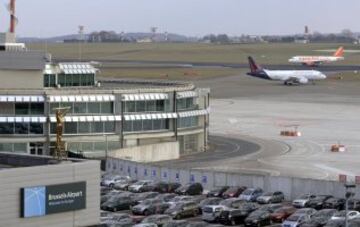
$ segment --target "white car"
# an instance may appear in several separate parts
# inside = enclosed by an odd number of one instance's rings
[[[117,183],[123,181],[129,181],[131,178],[128,176],[124,176],[116,175],[114,176],[110,176],[103,179],[101,183],[102,186],[113,187],[115,183]]]
[[[149,185],[154,182],[150,180],[141,180],[129,186],[128,189],[131,192],[142,192],[142,187],[145,186]]]
[[[294,214],[290,216],[282,223],[282,227],[297,227],[304,223],[305,222],[310,220],[310,216],[306,214]]]
[[[342,210],[337,212],[332,216],[330,220],[345,220],[345,215],[346,211]],[[351,210],[349,212],[348,210],[347,216],[348,220],[351,220],[356,218],[360,218],[360,212]]]
[[[316,197],[315,195],[311,194],[306,194],[302,195],[298,198],[293,201],[292,204],[294,207],[299,208],[303,208],[305,207],[307,202],[311,199]]]
[[[237,198],[231,198],[221,201],[219,205],[212,205],[204,206],[202,212],[202,220],[209,222],[211,222],[215,221],[220,217],[221,211],[231,208],[235,208],[239,207],[242,202],[243,204],[243,201],[241,199]]]

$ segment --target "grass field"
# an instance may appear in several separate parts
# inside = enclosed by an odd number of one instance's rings
[[[336,49],[340,44],[234,44],[230,45],[202,44],[196,43],[192,44],[186,43],[171,44],[167,43],[144,43],[140,44],[136,43],[105,43],[103,44],[82,44],[82,59],[99,61],[106,60],[149,61],[213,62],[234,63],[246,63],[247,56],[251,55],[261,64],[288,64],[287,60],[292,56],[297,55],[329,55],[333,53],[315,51],[320,50]],[[181,79],[197,79],[206,77],[223,76],[236,74],[245,71],[225,68],[198,68],[194,69],[180,68],[173,68],[169,69],[163,68],[131,67],[121,64],[110,69],[102,69],[102,76],[111,77],[133,77],[156,78]],[[32,44],[28,47],[35,50],[45,50],[51,53],[55,59],[79,59],[79,44]],[[334,64],[348,65],[360,64],[360,52],[353,53],[345,53],[345,60]],[[344,48],[360,51],[360,45],[343,44]]]

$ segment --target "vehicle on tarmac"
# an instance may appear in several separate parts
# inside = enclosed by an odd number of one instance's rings
[[[140,223],[142,224],[149,223],[153,223],[160,227],[173,220],[172,219],[169,215],[151,215],[147,217]]]
[[[343,210],[345,207],[345,199],[343,198],[337,198],[333,197],[328,199],[324,202],[323,207],[325,209],[332,209]]]
[[[115,211],[125,210],[129,210],[132,205],[133,207],[134,203],[131,197],[129,196],[123,196],[119,195],[121,196],[114,196],[109,199],[101,205],[101,209],[103,210],[117,212]]]
[[[275,223],[282,223],[283,221],[294,213],[295,213],[296,210],[297,209],[292,206],[284,206],[276,210],[271,214],[270,215],[271,221]]]
[[[306,208],[307,207],[313,208],[318,210],[322,209],[324,204],[327,199],[333,198],[333,196],[331,195],[316,195],[315,197],[310,199],[306,204]]]
[[[310,220],[306,221],[299,226],[301,227],[321,227],[327,224],[327,223],[330,219],[337,211],[336,209],[324,209],[317,212],[310,217]]]
[[[158,209],[160,209],[159,207],[162,205],[168,207],[169,205],[161,200],[159,199],[147,199],[137,205],[136,205],[131,208],[132,213],[136,215],[143,215],[148,216],[152,214],[157,214]]]
[[[175,194],[176,193],[180,195],[201,195],[203,191],[203,188],[201,184],[199,183],[191,183],[180,187],[175,190]]]
[[[250,67],[250,71],[247,75],[258,78],[268,80],[280,81],[284,83],[284,85],[290,85],[288,86],[295,85],[306,84],[310,82],[311,81],[313,82],[317,80],[323,80],[327,78],[327,76],[321,72],[316,70],[274,70],[264,69],[258,66],[255,62],[253,58],[249,56],[248,59]]]
[[[307,202],[311,199],[315,198],[316,196],[313,194],[304,194],[300,196],[297,199],[293,200],[292,205],[297,208],[302,208],[306,207]]]
[[[141,180],[136,182],[135,183],[130,185],[129,187],[128,185],[128,190],[131,192],[140,193],[138,192],[143,192],[143,188],[148,185],[154,182],[150,180]]]
[[[238,224],[244,221],[245,218],[251,213],[259,208],[259,206],[257,203],[249,202],[244,202],[246,203],[241,203],[238,208],[233,208],[223,209],[220,214],[219,218],[218,218],[220,223],[233,225]]]
[[[282,223],[282,227],[297,227],[302,225],[300,224],[302,224],[307,221],[310,220],[310,215],[304,214],[306,213],[300,214],[298,214],[294,213],[294,214],[290,216]]]
[[[199,205],[194,202],[191,201],[187,202],[177,203],[175,206],[168,209],[163,213],[168,215],[172,216],[175,219],[181,219],[185,217],[195,217],[199,215]]]
[[[222,197],[225,199],[237,197],[244,191],[246,190],[246,187],[241,187],[233,186],[235,187],[230,187],[223,193]]]
[[[229,188],[229,186],[220,186],[222,187],[217,187],[211,190],[207,193],[207,197],[222,197],[224,192],[228,190]]]
[[[280,203],[284,201],[285,197],[283,192],[279,191],[275,191],[277,192],[269,192],[265,193],[257,198],[256,201],[260,204],[276,203]]]
[[[257,198],[263,194],[263,190],[260,188],[247,188],[246,190],[242,192],[239,196],[239,198],[245,201],[253,202],[256,201]]]
[[[238,198],[230,198],[220,202],[219,205],[208,205],[203,207],[202,210],[202,220],[209,222],[212,222],[217,221],[220,215],[222,210],[229,208],[237,208],[244,202]]]
[[[101,185],[104,186],[106,186],[111,188],[113,187],[115,183],[125,181],[127,181],[131,179],[129,176],[113,175],[106,177],[101,181]]]

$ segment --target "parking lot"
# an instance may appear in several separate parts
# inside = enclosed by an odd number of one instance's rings
[[[337,198],[331,195],[304,194],[292,201],[286,201],[283,191],[267,192],[260,188],[249,188],[245,186],[217,187],[209,191],[204,190],[200,183],[194,183],[183,185],[173,182],[158,182],[150,180],[143,180],[137,181],[127,176],[112,174],[103,174],[101,184],[101,222],[103,226],[172,226],[200,227],[205,226],[274,226],[292,227],[299,226],[303,227],[320,226],[344,226],[345,220],[345,198]],[[350,193],[348,199],[349,210],[347,216],[351,227],[360,227],[360,200],[354,198],[354,195]]]

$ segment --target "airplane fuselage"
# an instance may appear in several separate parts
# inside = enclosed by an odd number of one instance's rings
[[[344,57],[328,56],[295,56],[291,58],[290,57],[289,62],[294,63],[314,64],[319,64],[325,62],[333,62],[341,60],[344,60]]]

